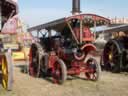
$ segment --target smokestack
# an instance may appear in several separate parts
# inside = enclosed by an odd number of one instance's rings
[[[72,13],[73,15],[80,14],[81,13],[80,8],[80,0],[72,0]]]

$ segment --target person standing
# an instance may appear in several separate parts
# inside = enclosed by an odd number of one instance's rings
[[[0,39],[0,52],[4,51],[3,50],[3,43],[1,37]]]

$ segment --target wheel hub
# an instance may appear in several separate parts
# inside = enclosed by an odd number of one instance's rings
[[[110,51],[108,58],[109,56],[109,60],[112,61],[113,56],[111,52]]]

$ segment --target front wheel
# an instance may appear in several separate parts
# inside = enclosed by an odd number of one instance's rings
[[[64,82],[67,78],[67,69],[64,62],[62,61],[64,60],[58,59],[57,59],[54,65],[53,74],[53,79],[54,83],[63,84]]]

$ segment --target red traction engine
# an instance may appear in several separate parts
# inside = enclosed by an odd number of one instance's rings
[[[37,29],[38,29],[39,37],[42,33],[42,37],[40,37],[38,42],[32,44],[29,56],[29,73],[30,75],[35,77],[46,76],[50,76],[52,77],[54,82],[61,84],[67,79],[67,75],[72,75],[70,76],[76,75],[80,75],[81,71],[84,75],[85,79],[97,81],[99,77],[100,68],[99,65],[94,57],[96,56],[94,56],[96,49],[95,45],[93,44],[94,40],[94,35],[91,31],[90,28],[91,28],[97,25],[97,26],[106,24],[110,21],[109,20],[103,17],[91,14],[81,14],[79,15],[75,15],[70,17],[64,18],[58,20],[34,27],[29,30],[30,31]],[[43,33],[42,29],[44,29],[48,31]]]

